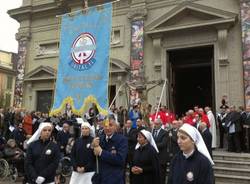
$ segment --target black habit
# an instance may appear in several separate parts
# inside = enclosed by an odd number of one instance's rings
[[[132,164],[131,169],[133,166],[137,166],[143,169],[143,173],[136,175],[137,174],[132,174],[131,180],[131,184],[153,184],[160,183],[159,162],[158,155],[155,149],[149,143],[144,146],[142,146],[135,150]]]

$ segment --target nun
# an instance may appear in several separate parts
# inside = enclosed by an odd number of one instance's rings
[[[145,130],[141,130],[138,134],[137,140],[138,142],[135,148],[135,150],[132,162],[131,169],[132,176],[131,177],[131,184],[147,184],[160,183],[160,174],[159,170],[160,168],[158,154],[158,149],[154,140],[151,133],[149,131]]]
[[[91,179],[94,173],[95,162],[95,158],[91,144],[93,139],[94,133],[94,132],[90,124],[81,120],[81,135],[75,142],[72,149],[71,154],[71,159],[73,167],[73,170],[72,175],[70,180],[70,184],[76,184],[80,183],[91,184]],[[78,117],[78,121],[80,121],[79,119]]]
[[[47,122],[42,122],[39,127],[32,137],[31,137],[27,143],[28,144],[27,155],[25,161],[25,172],[27,176],[27,183],[34,184],[53,184],[55,179],[56,171],[57,168],[59,163],[60,157],[60,151],[58,146],[52,141],[51,137],[52,129],[53,129],[52,124]]]
[[[208,151],[200,133],[196,128],[188,124],[184,124],[178,131],[177,135],[178,139],[177,141],[181,151],[176,154],[171,163],[170,168],[170,172],[168,178],[168,184],[194,183],[197,184],[214,184],[214,178],[212,166],[215,165]]]

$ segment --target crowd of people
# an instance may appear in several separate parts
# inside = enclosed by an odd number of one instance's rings
[[[55,179],[57,170],[60,160],[65,156],[69,157],[73,168],[70,183],[74,184],[79,182],[99,184],[123,184],[127,182],[134,184],[151,184],[156,183],[165,184],[167,179],[168,184],[176,184],[194,181],[198,184],[214,184],[212,152],[217,146],[217,129],[219,133],[219,147],[224,149],[227,144],[227,150],[233,152],[247,152],[249,148],[250,108],[245,111],[241,106],[237,111],[234,105],[229,107],[225,103],[220,106],[220,111],[214,115],[210,107],[203,108],[196,106],[181,116],[176,115],[165,106],[157,105],[153,108],[150,104],[144,107],[140,104],[133,105],[129,111],[123,107],[112,106],[108,116],[102,116],[94,104],[90,108],[88,112],[81,116],[75,115],[68,106],[64,113],[49,117],[48,113],[30,112],[24,109],[9,108],[8,110],[0,109],[0,156],[12,161],[18,170],[19,175],[24,176],[24,183],[34,183],[38,184],[59,182]]]

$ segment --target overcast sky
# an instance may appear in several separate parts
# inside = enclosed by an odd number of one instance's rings
[[[17,32],[19,27],[19,23],[13,19],[7,14],[7,10],[15,8],[20,7],[22,3],[22,0],[1,0],[0,3],[0,28],[0,50],[8,51],[17,53],[18,45],[16,40],[15,39],[15,35]]]

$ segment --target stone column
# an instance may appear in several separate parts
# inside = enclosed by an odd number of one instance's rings
[[[16,71],[17,69],[16,80],[14,96],[14,107],[21,107],[24,99],[23,100],[24,84],[25,65],[25,64],[27,52],[27,44],[30,38],[30,37],[29,33],[19,33],[16,35],[16,39],[18,40],[19,47],[18,45],[18,55],[17,66]]]
[[[160,35],[155,35],[152,37],[153,43],[153,48],[154,62],[153,60],[154,68],[155,72],[159,72],[160,74],[162,65],[161,57],[162,55],[162,35],[158,34]],[[159,77],[161,77],[160,75]]]
[[[214,73],[215,77],[213,77],[219,81],[219,83],[215,81],[215,91],[216,107],[220,106],[221,100],[223,96],[225,96],[229,97],[229,69],[228,50],[228,46],[227,42],[228,38],[228,29],[226,28],[219,28],[217,32],[218,41],[217,48],[217,62],[215,59],[214,66]]]
[[[250,37],[248,33],[250,32],[250,17],[249,13],[250,9],[250,4],[249,0],[240,0],[241,17],[242,33],[242,44],[243,50],[242,48],[243,67],[243,73],[244,89],[245,105],[246,107],[250,107]]]
[[[146,2],[145,0],[132,0],[131,4],[130,5],[130,10],[128,14],[128,17],[131,23],[131,53],[130,55],[131,61],[130,63],[131,67],[130,82],[134,87],[134,89],[131,89],[130,103],[133,104],[138,102],[136,101],[147,98],[143,94],[146,88],[145,80],[144,61],[144,44],[143,46],[144,40],[144,21],[146,18],[147,13]],[[132,34],[136,32],[140,34],[135,34],[135,36],[132,35]]]

